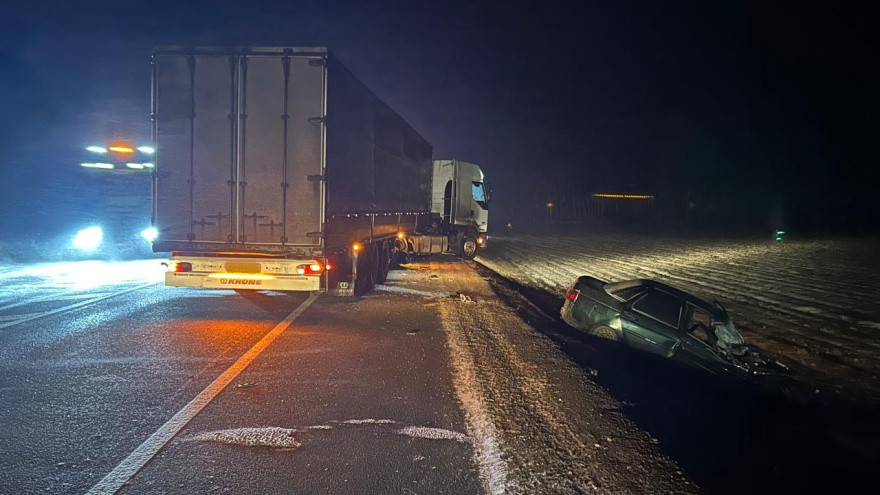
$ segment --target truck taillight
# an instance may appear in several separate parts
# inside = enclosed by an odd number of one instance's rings
[[[183,272],[192,272],[192,264],[189,262],[174,261],[170,261],[167,265],[169,272],[174,272],[178,273]]]
[[[572,288],[567,291],[566,296],[569,300],[573,301],[577,301],[576,300],[579,294],[579,292],[576,288]]]
[[[322,265],[318,263],[313,263],[309,264],[297,265],[297,273],[301,275],[316,275],[321,273],[323,269]]]

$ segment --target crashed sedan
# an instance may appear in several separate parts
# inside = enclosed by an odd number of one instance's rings
[[[640,279],[609,283],[587,276],[581,276],[567,294],[562,310],[562,319],[569,325],[592,335],[624,344],[629,347],[702,368],[712,373],[759,374],[760,358],[748,349],[741,334],[736,329],[724,307],[718,302],[709,303],[693,295],[657,281]]]

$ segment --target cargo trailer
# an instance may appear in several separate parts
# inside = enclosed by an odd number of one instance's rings
[[[153,140],[152,223],[158,234],[152,250],[171,253],[165,285],[190,287],[281,290],[330,290],[342,293],[361,293],[384,280],[393,257],[402,254],[448,252],[471,258],[487,239],[489,191],[479,166],[456,160],[433,160],[432,145],[368,89],[324,47],[275,47],[219,48],[158,47],[152,54],[152,134]]]

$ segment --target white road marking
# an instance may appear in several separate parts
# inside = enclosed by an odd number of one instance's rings
[[[279,427],[246,427],[240,428],[203,432],[184,439],[186,441],[193,441],[212,442],[253,447],[268,447],[289,450],[299,448],[302,444],[294,437],[298,430]]]
[[[453,440],[462,443],[469,443],[470,440],[468,436],[462,433],[446,429],[429,427],[411,426],[407,426],[396,431],[397,434],[417,438],[421,438],[433,440]]]
[[[347,420],[341,421],[342,424],[354,425],[373,424],[395,424],[396,421],[388,419],[351,419]]]
[[[41,313],[24,313],[22,314],[0,315],[0,322],[13,321],[17,322],[18,320],[29,317],[33,315],[39,314]]]
[[[48,311],[31,314],[24,318],[14,321],[0,324],[0,329],[6,328],[23,323],[50,316],[55,314],[85,306],[94,303],[148,287],[158,284],[160,282],[155,282],[137,286],[111,294],[91,299]]]
[[[103,495],[116,493],[139,471],[178,433],[273,342],[319,297],[320,293],[314,293],[243,355],[231,366],[167,422],[148,438],[98,483],[90,489],[87,495]]]

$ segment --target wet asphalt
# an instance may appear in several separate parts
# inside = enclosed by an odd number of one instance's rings
[[[365,298],[345,299],[322,295],[172,440],[123,488],[122,493],[345,493],[474,493],[480,489],[470,444],[448,438],[425,438],[409,433],[421,427],[465,434],[464,420],[455,400],[444,352],[444,337],[437,316],[416,304],[407,304],[407,296],[378,291]],[[246,297],[231,291],[202,291],[153,286],[0,329],[0,493],[85,493],[306,299],[308,294],[253,294]],[[297,447],[250,446],[239,439],[227,443],[198,440],[200,434],[243,428],[283,428],[292,432]],[[6,297],[7,302],[34,300],[9,311],[34,315],[48,302],[21,290]],[[105,295],[125,285],[91,289]],[[78,293],[87,301],[89,290]],[[65,302],[49,303],[62,308]]]

